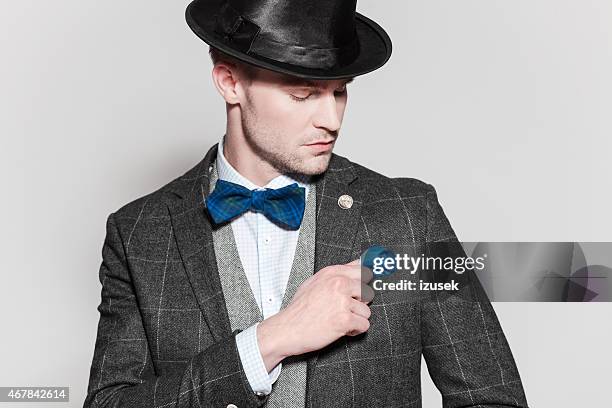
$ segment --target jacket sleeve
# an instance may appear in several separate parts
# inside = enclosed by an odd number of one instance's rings
[[[452,278],[458,282],[459,289],[454,291],[432,291],[424,296],[421,306],[421,320],[422,350],[431,378],[442,395],[443,407],[527,407],[527,403],[519,374],[509,346],[495,312],[475,273],[469,269],[460,275],[451,270]],[[428,184],[427,197],[427,230],[426,239],[428,247],[433,243],[440,242],[459,242],[440,204],[434,187]],[[459,248],[460,256],[465,257],[465,253],[460,246],[456,245],[452,248]]]
[[[152,362],[149,344],[144,329],[142,319],[126,262],[124,247],[114,220],[114,214],[110,214],[106,224],[106,236],[102,251],[102,262],[99,272],[99,278],[102,285],[101,302],[97,309],[100,315],[87,393],[83,408],[106,407],[154,408],[169,407],[227,407],[230,403],[240,407],[258,407],[263,405],[268,397],[254,394],[245,375],[236,345],[237,329],[232,335],[217,342],[195,355],[185,363],[176,365],[176,369],[164,370],[163,375],[158,375]]]

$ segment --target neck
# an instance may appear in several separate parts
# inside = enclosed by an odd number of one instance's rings
[[[223,152],[225,158],[233,168],[250,181],[258,186],[262,187],[281,174],[281,173],[258,155],[247,142],[243,131],[242,126],[233,126],[228,122],[224,139]]]

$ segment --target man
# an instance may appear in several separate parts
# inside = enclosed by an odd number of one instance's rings
[[[432,378],[442,394],[444,407],[527,407],[521,383],[511,352],[492,308],[476,279],[469,278],[460,295],[448,297],[431,296],[413,302],[388,292],[369,292],[358,260],[364,243],[407,248],[416,255],[430,242],[457,240],[431,185],[415,179],[390,179],[331,153],[339,134],[347,99],[347,85],[354,77],[377,69],[391,57],[391,40],[380,26],[355,11],[355,1],[224,1],[196,0],[188,6],[186,18],[193,31],[211,46],[213,83],[227,105],[226,133],[195,167],[158,190],[124,206],[109,216],[101,269],[102,297],[97,338],[85,407],[420,407],[420,363],[423,354]]]

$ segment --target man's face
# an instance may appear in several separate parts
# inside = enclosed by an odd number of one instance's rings
[[[347,101],[347,83],[353,79],[329,80],[305,80],[263,69],[258,69],[250,81],[243,82],[244,96],[240,103],[243,130],[246,141],[257,156],[282,173],[298,173],[310,175],[320,174],[327,169],[335,142],[339,134]]]

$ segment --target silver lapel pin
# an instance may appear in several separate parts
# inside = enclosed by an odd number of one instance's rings
[[[349,209],[352,207],[353,203],[353,198],[349,195],[343,194],[345,195],[341,195],[338,199],[338,204],[340,208],[345,209]]]

